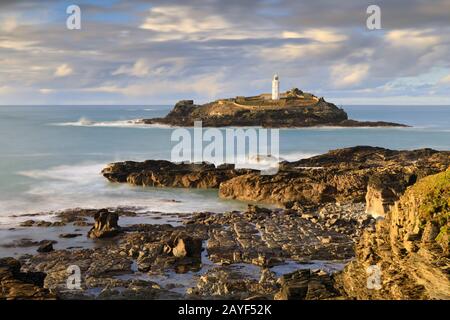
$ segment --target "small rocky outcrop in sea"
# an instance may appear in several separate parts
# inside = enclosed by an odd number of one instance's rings
[[[113,237],[120,233],[121,229],[118,224],[119,215],[115,212],[110,212],[106,209],[102,209],[94,214],[95,223],[91,230],[88,233],[88,237],[93,238],[106,238]]]
[[[37,299],[41,300],[46,299],[56,299],[55,295],[50,293],[48,289],[43,288],[46,274],[42,272],[21,272],[21,263],[17,260],[13,258],[2,258],[0,261],[0,300],[27,299],[25,300]]]
[[[43,241],[39,246],[36,252],[45,253],[49,252],[54,251],[53,244],[57,241]]]
[[[367,229],[356,247],[356,259],[348,264],[343,272],[336,277],[341,286],[342,290],[348,297],[362,299],[450,299],[449,259],[450,193],[450,170],[421,179],[411,187],[407,189],[405,193],[388,213],[385,219],[378,222],[375,230]],[[374,266],[379,269],[379,287],[368,286],[369,268]]]
[[[149,124],[162,124],[176,126],[193,126],[195,121],[202,121],[203,126],[213,127],[236,126],[290,127],[332,126],[353,127],[398,126],[406,126],[400,124],[380,121],[376,122],[349,120],[346,112],[335,105],[313,95],[302,91],[295,88],[285,94],[281,99],[274,101],[265,95],[250,97],[239,97],[227,99],[222,99],[202,105],[195,105],[193,100],[183,100],[178,102],[170,113],[165,118],[146,119],[140,120],[140,123]]]

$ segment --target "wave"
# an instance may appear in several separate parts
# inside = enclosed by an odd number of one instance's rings
[[[223,212],[229,210],[241,210],[245,208],[245,204],[234,200],[222,200],[217,197],[217,190],[203,190],[164,188],[145,188],[123,184],[114,184],[107,181],[100,173],[106,163],[81,163],[73,165],[63,165],[41,170],[18,171],[17,174],[31,179],[27,185],[26,191],[18,193],[7,199],[0,199],[0,228],[9,225],[16,225],[18,221],[26,219],[20,215],[39,213],[52,216],[48,213],[74,208],[92,208],[97,209],[115,207],[139,207],[146,212],[183,213],[191,213],[197,211]]]
[[[143,129],[156,128],[173,128],[169,125],[157,124],[144,124],[141,119],[120,120],[108,121],[93,121],[83,117],[77,121],[71,122],[53,123],[49,125],[60,126],[85,127],[106,127],[129,128],[139,128]]]

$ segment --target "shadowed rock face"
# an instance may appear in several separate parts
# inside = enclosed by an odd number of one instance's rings
[[[407,151],[398,151],[381,148],[361,146],[357,147],[334,150],[322,155],[293,162],[281,162],[278,173],[274,175],[262,175],[256,170],[235,169],[232,165],[215,166],[211,164],[177,164],[166,161],[124,162],[111,164],[101,172],[109,180],[115,182],[127,182],[136,185],[170,187],[219,188],[219,195],[224,198],[282,204],[289,207],[296,202],[303,204],[318,204],[332,202],[367,202],[367,210],[381,216],[391,206],[409,185],[413,184],[418,178],[445,170],[450,164],[450,152],[441,152],[430,149]]]
[[[356,248],[356,260],[352,261],[345,269],[343,273],[336,277],[346,295],[360,299],[450,299],[450,283],[448,269],[450,265],[449,252],[449,239],[448,230],[450,223],[449,217],[450,211],[450,170],[423,178],[407,190],[401,198],[389,212],[384,220],[377,222],[376,231],[366,230]],[[367,283],[368,279],[367,267],[375,265],[380,269],[380,285],[379,290],[368,289]]]
[[[88,233],[88,237],[93,238],[107,238],[115,236],[120,233],[121,229],[118,225],[118,221],[119,217],[116,212],[110,212],[106,209],[100,209],[94,216],[95,222],[94,226]]]
[[[253,170],[236,170],[233,165],[224,165],[216,167],[215,165],[207,163],[196,164],[182,163],[178,164],[163,160],[149,160],[142,162],[135,162],[129,161],[109,164],[102,172],[105,177],[112,182],[125,182],[136,185],[159,187],[207,188],[218,188],[221,183],[239,175],[257,171]]]
[[[144,119],[140,122],[147,124],[163,124],[175,126],[193,126],[195,121],[202,121],[203,126],[219,127],[230,126],[250,126],[277,127],[300,127],[323,126],[359,127],[388,126],[405,126],[400,124],[385,122],[361,122],[348,119],[346,112],[333,104],[326,102],[323,98],[319,99],[311,94],[293,94],[295,88],[290,97],[276,102],[268,101],[261,96],[257,97],[229,99],[224,99],[202,105],[195,105],[192,100],[183,100],[178,102],[170,113],[165,118]]]
[[[43,288],[44,280],[47,274],[40,272],[30,272],[26,273],[20,271],[21,267],[21,263],[13,258],[4,258],[0,260],[0,300],[27,299],[27,300],[34,299],[42,300],[45,299],[55,299],[56,297],[52,294],[50,294],[48,290]]]

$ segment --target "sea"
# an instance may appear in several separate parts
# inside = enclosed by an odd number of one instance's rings
[[[175,144],[171,139],[174,127],[141,125],[129,120],[165,116],[173,106],[75,106],[0,106],[0,228],[9,228],[28,218],[25,214],[52,212],[72,208],[137,207],[141,210],[170,213],[184,213],[200,211],[220,212],[243,209],[247,204],[239,201],[218,199],[217,190],[193,190],[165,188],[140,187],[110,183],[101,175],[101,171],[108,163],[129,160],[140,161],[148,159],[171,159],[171,151]],[[376,146],[394,149],[406,149],[431,148],[439,150],[450,150],[450,106],[348,106],[344,107],[350,118],[358,120],[399,122],[411,126],[407,128],[346,128],[328,127],[285,129],[279,130],[279,146],[280,158],[291,161],[323,153],[333,149],[362,145]]]

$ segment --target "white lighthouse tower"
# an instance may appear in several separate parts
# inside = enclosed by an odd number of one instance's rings
[[[275,74],[273,78],[272,85],[272,100],[279,100],[280,97],[279,88],[280,87],[279,78],[278,74]]]

